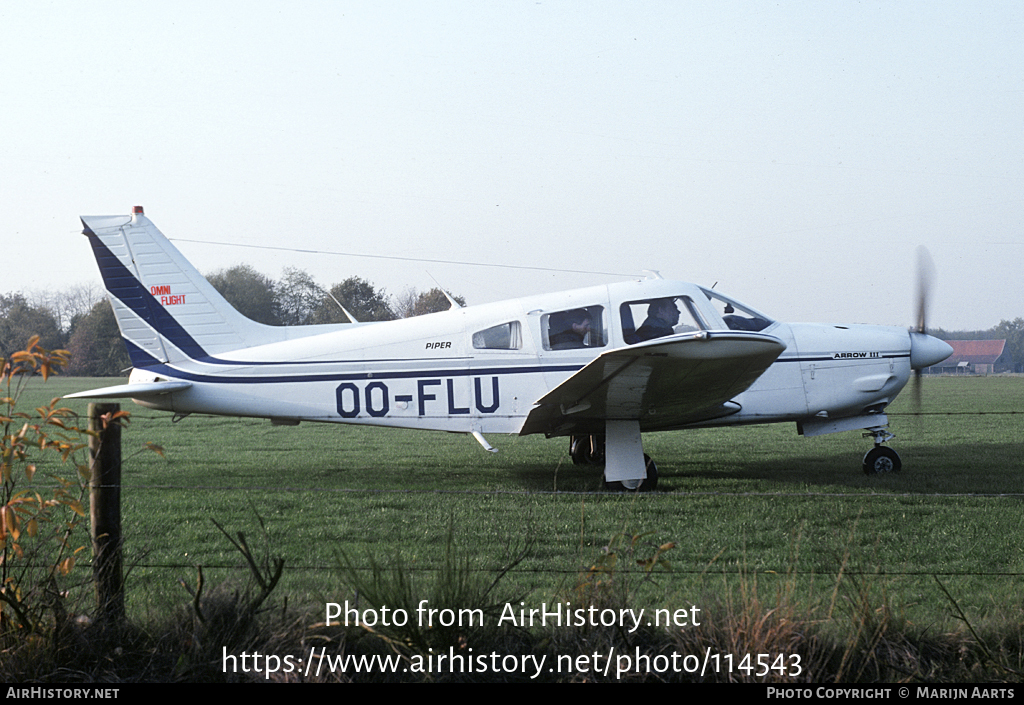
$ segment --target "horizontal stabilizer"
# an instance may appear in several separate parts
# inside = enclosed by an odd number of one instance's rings
[[[182,381],[164,381],[166,382],[132,383],[108,387],[66,395],[63,399],[111,399],[122,398],[141,399],[163,395],[190,388],[193,383]]]

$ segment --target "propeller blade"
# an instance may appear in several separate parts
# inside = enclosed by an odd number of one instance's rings
[[[914,371],[914,376],[912,388],[912,405],[914,413],[920,415],[922,408],[922,394],[921,390],[923,369],[918,369]]]
[[[918,246],[917,251],[917,311],[916,332],[925,333],[927,326],[927,310],[932,286],[935,276],[935,267],[929,252],[924,246]]]
[[[922,245],[917,248],[917,311],[916,332],[924,334],[927,329],[927,313],[931,290],[935,277],[935,268],[934,263],[927,248]],[[922,380],[923,368],[918,367],[914,372],[914,379],[912,389],[912,403],[915,413],[920,415],[922,407]]]

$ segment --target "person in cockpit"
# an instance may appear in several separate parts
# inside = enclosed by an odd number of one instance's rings
[[[673,298],[665,298],[653,301],[649,304],[647,319],[636,332],[637,342],[644,341],[673,334],[675,325],[679,322],[680,312]]]
[[[550,330],[554,331],[549,338],[549,345],[552,350],[579,348],[585,347],[587,343],[587,337],[591,329],[591,319],[586,309],[578,309],[551,316]]]

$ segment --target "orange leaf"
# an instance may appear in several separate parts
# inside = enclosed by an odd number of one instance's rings
[[[6,535],[10,534],[13,539],[17,540],[20,535],[20,531],[18,527],[18,521],[16,513],[11,506],[7,505],[0,507],[0,534]]]

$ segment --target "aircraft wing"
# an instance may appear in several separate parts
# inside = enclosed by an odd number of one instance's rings
[[[141,399],[168,394],[172,392],[187,389],[193,385],[189,382],[179,381],[166,381],[164,382],[131,383],[65,395],[65,399],[83,398],[90,399],[107,399],[124,398]]]
[[[730,400],[748,388],[776,359],[787,347],[781,340],[767,334],[736,331],[709,332],[702,331],[666,337],[606,352],[537,401],[519,434],[544,433],[550,435],[565,435],[573,433],[603,433],[605,420],[639,420],[642,431],[665,430],[735,413],[741,407]]]

